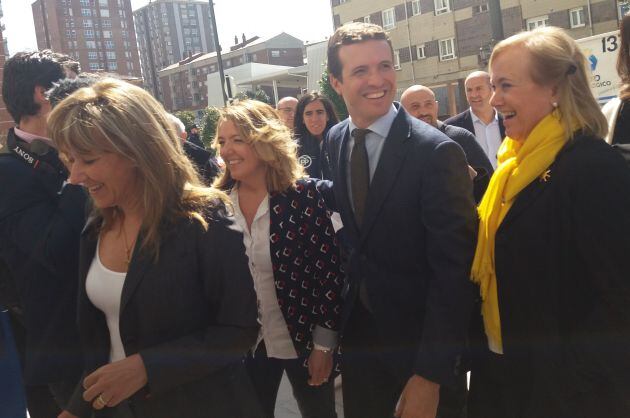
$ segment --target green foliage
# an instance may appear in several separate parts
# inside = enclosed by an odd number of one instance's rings
[[[179,111],[174,114],[174,115],[182,121],[185,127],[187,132],[189,132],[191,126],[196,123],[195,120],[196,120],[195,113],[191,111]]]
[[[205,113],[202,121],[202,125],[203,129],[201,134],[201,138],[204,144],[208,150],[214,153],[214,149],[210,148],[212,143],[216,132],[217,124],[219,117],[219,110],[215,107],[210,107],[204,110],[204,114]]]
[[[334,106],[336,113],[340,120],[344,120],[348,117],[348,113],[347,108],[343,99],[333,88],[330,83],[328,71],[325,68],[321,78],[319,82],[321,93],[330,99]]]
[[[264,90],[258,88],[253,92],[249,90],[245,92],[240,92],[236,94],[234,98],[239,100],[250,99],[257,100],[271,105],[271,99]]]

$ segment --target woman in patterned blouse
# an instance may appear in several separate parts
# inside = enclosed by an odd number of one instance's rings
[[[338,242],[327,210],[313,180],[305,179],[303,169],[297,160],[296,145],[288,128],[284,126],[273,108],[261,102],[246,99],[221,110],[215,143],[226,165],[225,173],[214,184],[229,193],[233,203],[236,220],[244,229],[244,241],[259,302],[259,320],[262,326],[258,341],[247,360],[248,369],[266,416],[273,417],[277,393],[283,371],[287,374],[303,417],[336,418],[332,377],[334,373],[333,351],[337,345],[337,333],[341,308],[340,294],[343,283]]]

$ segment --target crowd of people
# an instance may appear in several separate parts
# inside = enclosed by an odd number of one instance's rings
[[[628,136],[630,88],[630,15],[622,20],[618,71],[623,83],[618,97],[601,110],[590,89],[590,74],[580,47],[561,29],[551,27],[520,33],[496,44],[489,62],[489,72],[475,71],[464,80],[469,109],[443,122],[438,119],[439,103],[430,87],[411,85],[396,103],[397,82],[391,40],[380,26],[362,22],[342,25],[328,41],[327,64],[331,85],[345,103],[350,117],[339,122],[332,101],[318,92],[280,99],[275,107],[253,100],[236,101],[220,110],[214,143],[221,165],[201,143],[196,125],[187,129],[144,89],[113,78],[85,74],[67,57],[48,51],[16,54],[5,63],[2,96],[15,122],[0,156],[0,304],[7,309],[0,317],[0,417],[23,418],[26,405],[32,418],[273,417],[281,376],[286,373],[303,418],[336,418],[334,380],[340,373],[345,418],[627,418],[630,414],[630,183]]]

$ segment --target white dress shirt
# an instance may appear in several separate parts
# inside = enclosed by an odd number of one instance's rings
[[[86,291],[88,298],[95,307],[102,311],[105,315],[110,337],[110,362],[114,362],[126,358],[124,347],[122,343],[119,328],[119,319],[121,296],[127,272],[116,272],[106,268],[101,262],[99,253],[100,245],[100,238],[97,244],[96,252],[86,278]]]
[[[470,109],[472,119],[475,132],[475,136],[478,142],[488,157],[494,169],[497,169],[497,153],[502,141],[499,125],[498,115],[496,111],[494,111],[494,116],[490,123],[486,124],[476,116],[472,109]]]
[[[297,355],[284,318],[277,299],[270,246],[270,223],[269,196],[265,197],[258,208],[251,226],[251,231],[248,227],[246,220],[239,206],[238,190],[235,186],[229,194],[234,207],[234,215],[237,223],[243,230],[243,239],[247,255],[249,259],[249,266],[258,300],[258,317],[261,327],[256,345],[252,351],[254,352],[260,341],[264,340],[268,358],[295,359]]]
[[[396,117],[398,112],[393,103],[389,112],[382,116],[368,127],[371,132],[366,135],[365,144],[368,156],[370,182],[371,182],[377,168],[386,138],[387,138],[393,122]],[[346,148],[346,178],[348,190],[348,196],[353,209],[351,174],[351,156],[354,143],[354,138],[351,133],[358,127],[353,123],[351,115],[349,118],[349,126],[350,134]]]

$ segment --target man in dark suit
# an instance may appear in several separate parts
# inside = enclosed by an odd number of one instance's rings
[[[497,163],[497,151],[505,135],[505,129],[503,125],[503,118],[490,104],[490,98],[492,94],[492,90],[489,73],[482,71],[476,71],[468,75],[465,81],[465,87],[466,95],[470,108],[465,111],[446,120],[446,124],[463,128],[474,134],[476,139],[488,157],[494,169],[496,169]]]
[[[409,114],[440,130],[444,133],[451,139],[459,144],[465,152],[469,166],[474,170],[473,176],[473,190],[476,203],[479,203],[488,186],[489,180],[493,172],[493,168],[488,158],[481,147],[477,142],[474,135],[468,131],[462,128],[446,124],[438,119],[438,113],[439,107],[433,91],[426,86],[418,85],[414,85],[405,90],[401,96],[401,104]]]
[[[350,247],[346,301],[342,317],[344,354],[343,375],[344,410],[347,418],[383,418],[396,413],[404,418],[435,418],[438,407],[440,385],[453,383],[460,374],[459,366],[472,305],[472,288],[468,279],[476,235],[476,215],[466,159],[461,147],[437,130],[411,117],[393,100],[396,93],[396,79],[391,42],[381,27],[363,23],[350,23],[338,29],[328,42],[328,69],[332,87],[344,98],[350,117],[329,130],[326,149],[332,175],[335,205],[341,214]]]
[[[85,222],[84,211],[86,195],[81,187],[67,184],[67,172],[47,134],[46,118],[52,107],[45,93],[57,81],[65,77],[65,63],[69,61],[68,57],[48,51],[15,53],[4,65],[2,93],[4,101],[17,126],[8,130],[7,146],[0,150],[0,260],[6,264],[12,278],[10,285],[15,288],[19,305],[11,311],[16,342],[21,356],[28,409],[32,418],[48,418],[57,416],[65,406],[79,379],[82,361],[76,324],[76,299],[80,232]]]

